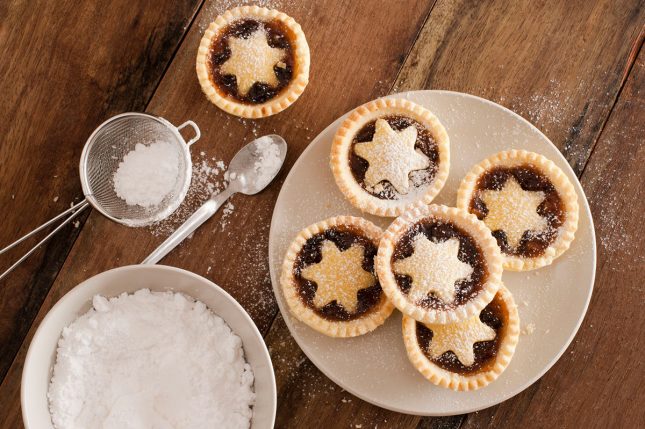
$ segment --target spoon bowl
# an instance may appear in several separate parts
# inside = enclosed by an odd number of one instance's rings
[[[287,149],[287,143],[280,135],[266,135],[254,140],[239,150],[229,164],[228,177],[230,191],[251,195],[256,194],[266,187],[275,177],[278,173],[286,157]]]

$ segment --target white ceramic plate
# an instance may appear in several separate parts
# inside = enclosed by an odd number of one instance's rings
[[[116,296],[124,292],[132,293],[141,288],[148,288],[154,291],[170,291],[181,292],[202,302],[216,314],[223,318],[230,327],[242,340],[245,356],[254,371],[256,400],[251,428],[272,428],[275,417],[277,400],[274,373],[268,351],[260,333],[246,311],[225,291],[210,281],[193,273],[173,267],[157,265],[136,265],[123,267],[104,272],[85,281],[73,289],[57,302],[42,321],[33,338],[27,354],[22,374],[21,393],[21,402],[24,425],[28,429],[53,429],[48,408],[47,391],[53,368],[57,343],[63,328],[90,309],[92,296],[99,294],[109,297]]]
[[[270,233],[270,267],[274,291],[283,316],[292,335],[309,359],[325,374],[344,389],[365,400],[381,407],[404,413],[424,415],[451,415],[475,411],[500,403],[525,389],[545,373],[563,353],[572,340],[584,317],[593,289],[596,257],[595,238],[591,214],[583,191],[571,168],[555,146],[536,128],[523,118],[502,106],[474,96],[446,91],[415,91],[396,95],[423,105],[435,113],[447,129],[451,142],[451,166],[448,182],[434,202],[454,206],[459,183],[471,166],[492,154],[505,149],[525,149],[541,153],[555,162],[569,177],[577,190],[581,207],[579,228],[571,248],[550,266],[528,273],[504,272],[503,281],[513,294],[518,306],[523,328],[532,325],[536,328],[531,335],[521,335],[515,355],[510,365],[497,381],[482,389],[470,392],[455,392],[432,385],[415,370],[407,359],[401,333],[401,315],[396,311],[382,327],[367,335],[351,339],[333,339],[318,333],[298,321],[289,314],[280,289],[279,278],[282,258],[290,242],[301,228],[334,215],[362,215],[346,201],[336,186],[328,164],[331,144],[335,132],[344,116],[333,123],[314,139],[292,168],[283,186],[274,210]],[[369,219],[385,228],[390,220],[367,215]]]

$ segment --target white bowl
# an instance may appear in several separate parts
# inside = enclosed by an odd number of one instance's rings
[[[274,372],[268,351],[260,333],[246,311],[225,291],[210,281],[193,273],[173,267],[157,265],[136,265],[118,268],[101,273],[81,283],[58,301],[45,317],[38,328],[31,342],[23,367],[21,387],[21,401],[23,420],[26,429],[46,429],[53,428],[49,410],[47,392],[55,360],[57,345],[62,329],[90,309],[92,296],[99,294],[109,297],[116,296],[124,292],[132,293],[141,288],[147,288],[153,291],[172,291],[184,293],[206,304],[214,313],[223,318],[233,331],[241,338],[246,359],[253,369],[255,377],[254,389],[256,394],[256,399],[252,421],[252,428],[272,428],[274,423],[277,400]]]

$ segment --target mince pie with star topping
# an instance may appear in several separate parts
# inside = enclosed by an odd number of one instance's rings
[[[408,357],[417,370],[432,383],[455,390],[465,391],[478,389],[497,379],[509,364],[514,353],[519,337],[519,318],[517,309],[511,293],[502,285],[494,298],[482,311],[463,321],[449,324],[424,324],[404,315],[403,320],[403,337]]]
[[[462,181],[458,193],[457,206],[474,214],[490,228],[504,256],[504,269],[522,271],[538,268],[548,265],[569,248],[577,229],[579,210],[576,191],[564,172],[551,161],[541,155],[521,150],[512,150],[498,153],[475,165]]]
[[[449,323],[466,320],[481,311],[492,299],[500,286],[503,260],[498,247],[488,228],[474,216],[458,209],[439,205],[428,205],[419,204],[395,220],[385,232],[379,246],[376,263],[378,276],[385,293],[393,304],[404,314],[422,322],[431,323]]]
[[[294,316],[319,332],[334,337],[351,337],[361,335],[371,331],[381,325],[392,312],[394,307],[387,299],[375,274],[374,263],[382,230],[367,220],[358,217],[338,216],[312,225],[302,230],[294,240],[287,251],[282,268],[281,283],[286,302]]]
[[[197,73],[202,89],[211,102],[227,112],[241,117],[254,118],[270,116],[285,109],[293,103],[305,89],[309,77],[310,55],[308,44],[301,28],[292,18],[282,12],[255,6],[245,6],[232,9],[217,17],[206,30],[199,47],[196,65]]]
[[[449,167],[449,139],[444,127],[430,111],[410,101],[402,99],[378,99],[361,106],[349,114],[336,133],[332,146],[330,163],[337,185],[351,203],[363,211],[380,216],[398,216],[418,200],[429,204],[442,188],[448,175]]]

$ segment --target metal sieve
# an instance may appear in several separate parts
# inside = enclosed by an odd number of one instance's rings
[[[82,151],[79,165],[80,179],[85,199],[32,231],[1,250],[0,254],[4,253],[18,244],[64,217],[70,215],[42,240],[0,276],[0,280],[4,277],[65,225],[91,204],[98,211],[113,221],[129,226],[145,226],[165,218],[177,209],[185,197],[191,181],[192,165],[189,147],[201,137],[200,130],[193,121],[187,121],[177,127],[160,117],[142,113],[131,112],[117,115],[102,123],[89,137]],[[114,175],[125,155],[134,149],[137,144],[149,145],[158,141],[169,142],[176,148],[179,165],[178,174],[172,190],[158,205],[151,207],[129,205],[117,195],[114,189]],[[195,134],[187,143],[179,132],[187,126],[191,127]]]
[[[101,124],[90,136],[82,152],[79,166],[81,185],[87,201],[105,216],[117,222],[130,226],[144,226],[163,219],[172,213],[182,202],[190,185],[192,165],[189,148],[200,136],[199,130],[194,122],[188,121],[177,127],[162,118],[140,113],[125,113],[114,117]],[[136,205],[129,205],[117,195],[114,189],[113,177],[125,155],[134,149],[137,144],[149,145],[157,141],[172,142],[178,153],[179,165],[179,172],[172,190],[156,207],[143,207]],[[186,143],[180,133],[181,129],[189,125],[194,129],[196,136]]]

